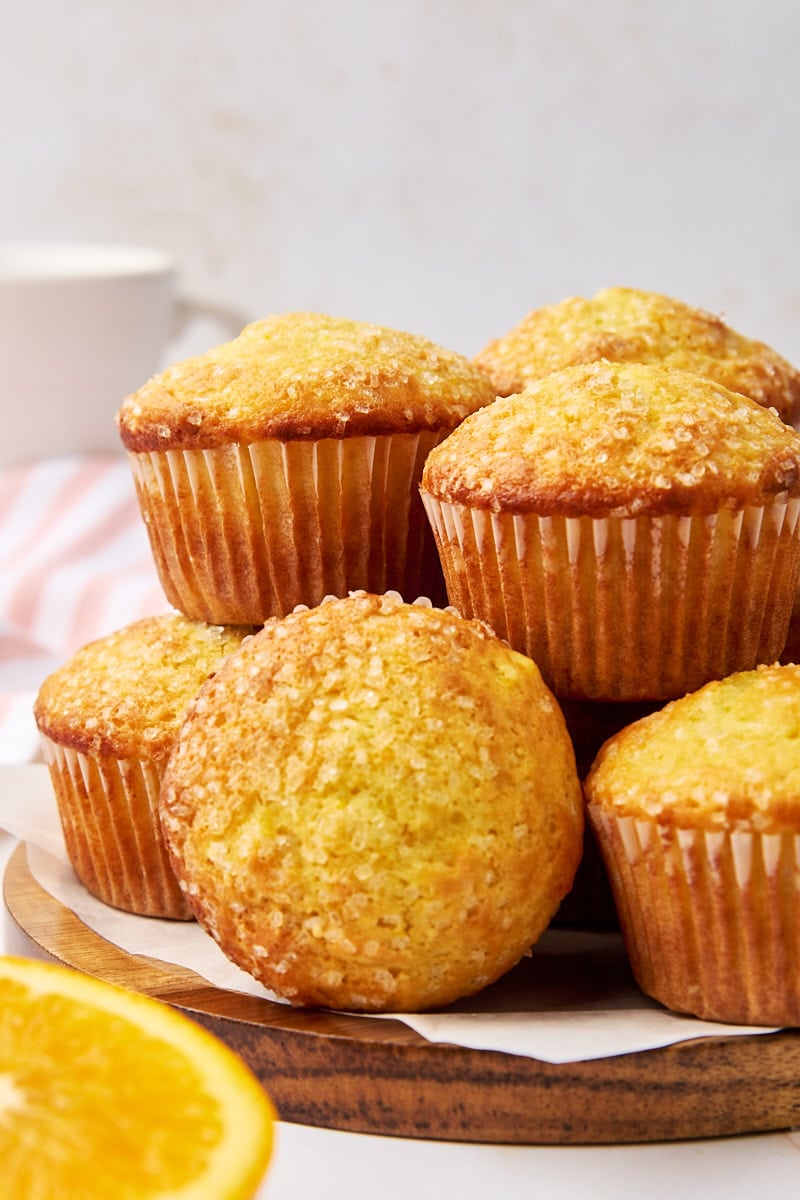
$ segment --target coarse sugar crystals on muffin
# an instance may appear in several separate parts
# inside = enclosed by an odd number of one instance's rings
[[[216,627],[189,620],[174,612],[145,618],[85,645],[43,682],[36,697],[34,713],[57,802],[67,853],[78,877],[90,892],[114,907],[142,915],[188,919],[192,917],[170,867],[160,828],[158,806],[161,778],[177,732],[191,700],[204,681],[253,629]]]
[[[574,756],[560,710],[532,661],[514,652],[483,625],[421,603],[407,604],[396,594],[355,593],[268,623],[201,690],[180,733],[161,794],[162,825],[177,876],[197,917],[233,961],[292,1003],[365,1011],[407,1011],[443,1005],[486,986],[516,963],[543,931],[573,880],[582,849],[583,809]]]
[[[499,395],[512,395],[552,371],[600,360],[667,365],[709,378],[776,411],[789,425],[800,426],[800,371],[767,345],[734,331],[718,316],[661,294],[632,288],[614,287],[601,290],[593,298],[574,297],[531,311],[517,326],[488,344],[473,360],[491,379]]]
[[[616,734],[602,748],[585,783],[589,815],[607,864],[633,970],[643,990],[671,1008],[708,1019],[771,1026],[800,1025],[800,666],[770,665],[713,682]]]
[[[442,562],[450,601],[463,615],[483,618],[515,648],[531,655],[557,696],[576,700],[647,701],[674,698],[715,678],[777,658],[785,641],[800,565],[800,435],[758,404],[713,382],[664,366],[600,362],[562,370],[470,417],[427,457],[421,489]]]
[[[418,336],[362,322],[309,313],[290,313],[253,322],[236,339],[166,370],[125,400],[117,417],[121,438],[128,450],[138,497],[161,581],[169,601],[190,617],[227,624],[260,624],[270,616],[283,616],[299,603],[316,604],[327,594],[345,595],[349,589],[398,590],[409,600],[423,593],[436,600],[445,598],[440,566],[417,491],[422,465],[429,450],[468,414],[495,399],[491,383],[468,359]]]

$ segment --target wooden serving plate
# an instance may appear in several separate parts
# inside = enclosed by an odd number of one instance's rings
[[[189,970],[128,954],[95,933],[39,885],[29,871],[25,847],[20,845],[9,860],[4,883],[11,949],[56,961],[169,1003],[218,1035],[241,1055],[268,1089],[282,1120],[345,1130],[407,1137],[526,1144],[631,1143],[774,1131],[800,1125],[800,1032],[709,1038],[616,1057],[557,1065],[515,1055],[428,1042],[402,1023],[286,1006],[213,987]],[[548,970],[575,970],[563,956],[549,965],[546,956],[524,962],[487,991],[493,1010],[519,1011],[535,970],[537,988]],[[627,985],[629,977],[619,934],[597,935],[597,953],[586,956],[574,986],[583,987],[612,970]],[[462,1010],[475,1011],[475,997]]]

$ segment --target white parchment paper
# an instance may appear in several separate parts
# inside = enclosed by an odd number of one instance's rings
[[[744,1035],[774,1032],[772,1028],[719,1024],[673,1014],[644,995],[631,978],[619,934],[550,930],[500,988],[491,988],[448,1009],[426,1014],[390,1014],[430,1040],[526,1056],[553,1063],[585,1060],[642,1051],[698,1037]],[[0,765],[0,827],[26,843],[31,873],[48,893],[76,914],[88,927],[129,953],[188,968],[217,987],[276,1000],[261,984],[232,964],[197,924],[139,917],[114,910],[90,895],[78,881],[67,859],[47,770],[42,764]]]

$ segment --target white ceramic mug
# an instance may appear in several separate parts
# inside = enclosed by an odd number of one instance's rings
[[[123,399],[164,366],[169,345],[183,334],[190,322],[201,317],[221,326],[220,342],[239,333],[247,318],[224,307],[186,299],[176,295],[176,267],[171,255],[161,250],[137,247],[72,243],[68,244],[0,244],[0,468],[61,454],[121,450],[114,417]]]

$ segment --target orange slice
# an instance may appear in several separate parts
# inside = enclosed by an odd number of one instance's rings
[[[117,1200],[244,1200],[255,1195],[270,1160],[275,1113],[265,1091],[245,1064],[221,1041],[169,1006],[63,967],[9,957],[0,957],[0,1166],[2,1195],[37,1200],[97,1200],[101,1197]]]

